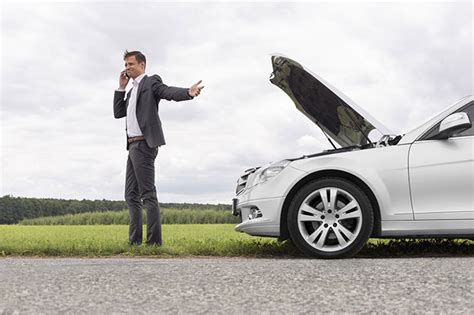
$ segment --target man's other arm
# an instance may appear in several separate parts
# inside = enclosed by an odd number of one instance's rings
[[[130,79],[126,74],[126,70],[122,70],[120,74],[119,79],[119,88],[115,91],[114,96],[114,116],[116,119],[125,117],[127,112],[126,104],[126,100],[124,99],[125,93],[125,89]]]
[[[116,119],[125,117],[126,115],[126,103],[124,98],[125,94],[125,90],[121,91],[117,89],[114,93],[114,116]]]

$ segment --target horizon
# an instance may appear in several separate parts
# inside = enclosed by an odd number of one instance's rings
[[[85,199],[87,198],[79,199],[55,198],[51,197],[28,197],[20,196],[8,195],[8,194],[0,197],[1,198],[9,197],[12,198],[34,199],[51,199],[55,200],[74,201],[103,201],[122,202],[126,202],[125,200],[121,200],[99,199]],[[226,205],[231,206],[231,204],[221,203],[206,203],[184,202],[161,202],[159,201],[160,204],[189,204],[210,205]]]

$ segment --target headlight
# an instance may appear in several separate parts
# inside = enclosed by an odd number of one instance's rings
[[[252,185],[253,186],[260,184],[274,177],[280,173],[291,161],[287,160],[283,160],[271,164],[267,167],[262,170],[256,175]]]

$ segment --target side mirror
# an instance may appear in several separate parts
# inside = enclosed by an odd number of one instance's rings
[[[432,139],[446,139],[450,137],[467,129],[471,128],[472,124],[468,116],[465,112],[459,112],[450,115],[443,120],[440,125],[439,129],[439,133],[435,135]]]

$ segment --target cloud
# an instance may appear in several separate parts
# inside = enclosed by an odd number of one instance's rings
[[[113,119],[112,98],[123,66],[122,55],[124,50],[142,50],[147,57],[147,73],[160,75],[168,85],[188,87],[201,78],[205,87],[200,97],[190,102],[160,102],[160,109],[167,145],[161,148],[156,163],[157,186],[160,200],[166,202],[229,202],[234,192],[236,179],[244,169],[285,158],[314,153],[331,147],[319,129],[296,109],[287,95],[267,81],[271,71],[270,54],[278,51],[298,61],[331,83],[395,132],[405,132],[465,94],[472,94],[472,4],[466,3],[364,4],[296,3],[188,3],[90,3],[8,3],[3,6],[2,23],[1,130],[1,194],[42,197],[109,199],[123,199],[126,160],[124,120]]]

